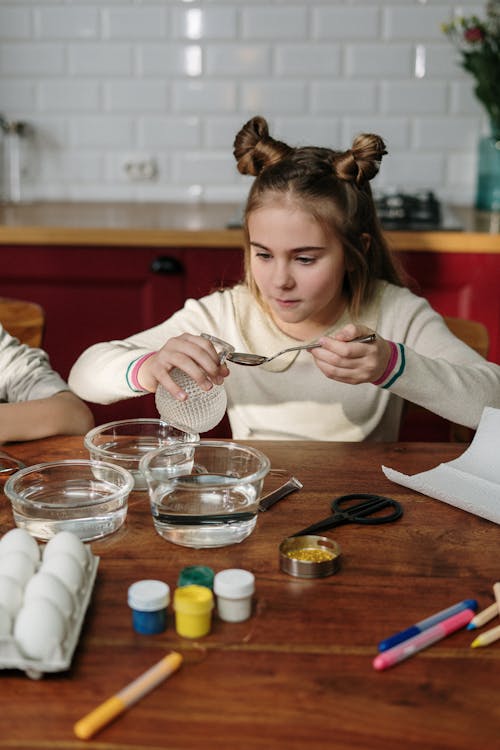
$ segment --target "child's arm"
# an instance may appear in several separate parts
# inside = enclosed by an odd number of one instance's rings
[[[85,403],[70,391],[60,391],[52,396],[45,398],[13,403],[0,403],[0,443],[14,441],[32,440],[58,434],[72,435],[85,434],[94,424],[92,413]]]
[[[349,384],[370,383],[376,382],[383,374],[387,367],[391,356],[391,344],[377,333],[374,342],[363,343],[352,340],[362,336],[374,333],[363,326],[348,324],[334,335],[322,337],[317,341],[322,345],[320,349],[311,350],[311,355],[315,358],[317,366],[328,378]]]

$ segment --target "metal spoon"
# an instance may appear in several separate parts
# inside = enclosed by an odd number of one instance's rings
[[[270,361],[286,353],[296,351],[305,350],[309,350],[320,347],[322,344],[314,343],[291,347],[280,351],[273,355],[268,357],[256,354],[235,352],[233,346],[222,340],[208,334],[202,333],[201,336],[222,347],[221,357],[221,361],[227,360],[237,364],[248,366],[257,366]],[[369,335],[360,337],[350,340],[354,342],[365,343],[370,343],[375,340],[376,334]]]

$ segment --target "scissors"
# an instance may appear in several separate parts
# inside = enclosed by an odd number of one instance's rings
[[[371,493],[366,494],[360,493],[354,493],[341,496],[333,500],[331,504],[332,515],[292,535],[298,536],[318,533],[343,524],[352,523],[368,525],[378,525],[397,521],[403,514],[403,509],[400,503],[390,498]],[[392,508],[392,512],[387,512],[379,515],[379,511]],[[352,504],[357,500],[361,502]]]

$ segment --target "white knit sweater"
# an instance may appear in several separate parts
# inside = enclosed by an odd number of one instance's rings
[[[485,405],[500,408],[500,366],[487,362],[451,334],[443,320],[424,299],[403,288],[380,282],[372,301],[362,311],[358,321],[387,339],[402,344],[399,377],[380,386],[370,384],[348,385],[325,378],[308,352],[292,353],[265,365],[251,368],[228,363],[232,374],[224,381],[228,399],[228,414],[234,439],[287,439],[351,441],[397,439],[403,398],[416,403],[454,422],[476,428]],[[245,287],[240,285],[231,290],[216,292],[199,300],[187,300],[184,307],[160,325],[121,341],[96,344],[83,353],[73,367],[69,377],[69,386],[82,398],[91,402],[108,403],[140,395],[129,384],[127,374],[132,362],[145,353],[158,349],[171,337],[186,332],[197,334],[208,332],[233,344],[236,350],[270,355],[297,342],[282,332],[258,306]],[[350,320],[347,311],[326,334],[339,330]]]
[[[49,397],[60,391],[68,390],[67,384],[51,367],[47,353],[41,349],[31,347],[21,343],[13,337],[0,325],[0,402],[19,402]]]

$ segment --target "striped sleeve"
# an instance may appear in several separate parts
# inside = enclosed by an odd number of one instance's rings
[[[381,388],[386,389],[390,388],[401,376],[404,372],[406,363],[405,352],[405,347],[400,343],[396,344],[392,342],[392,352],[389,366],[384,373],[382,377],[374,383]]]

